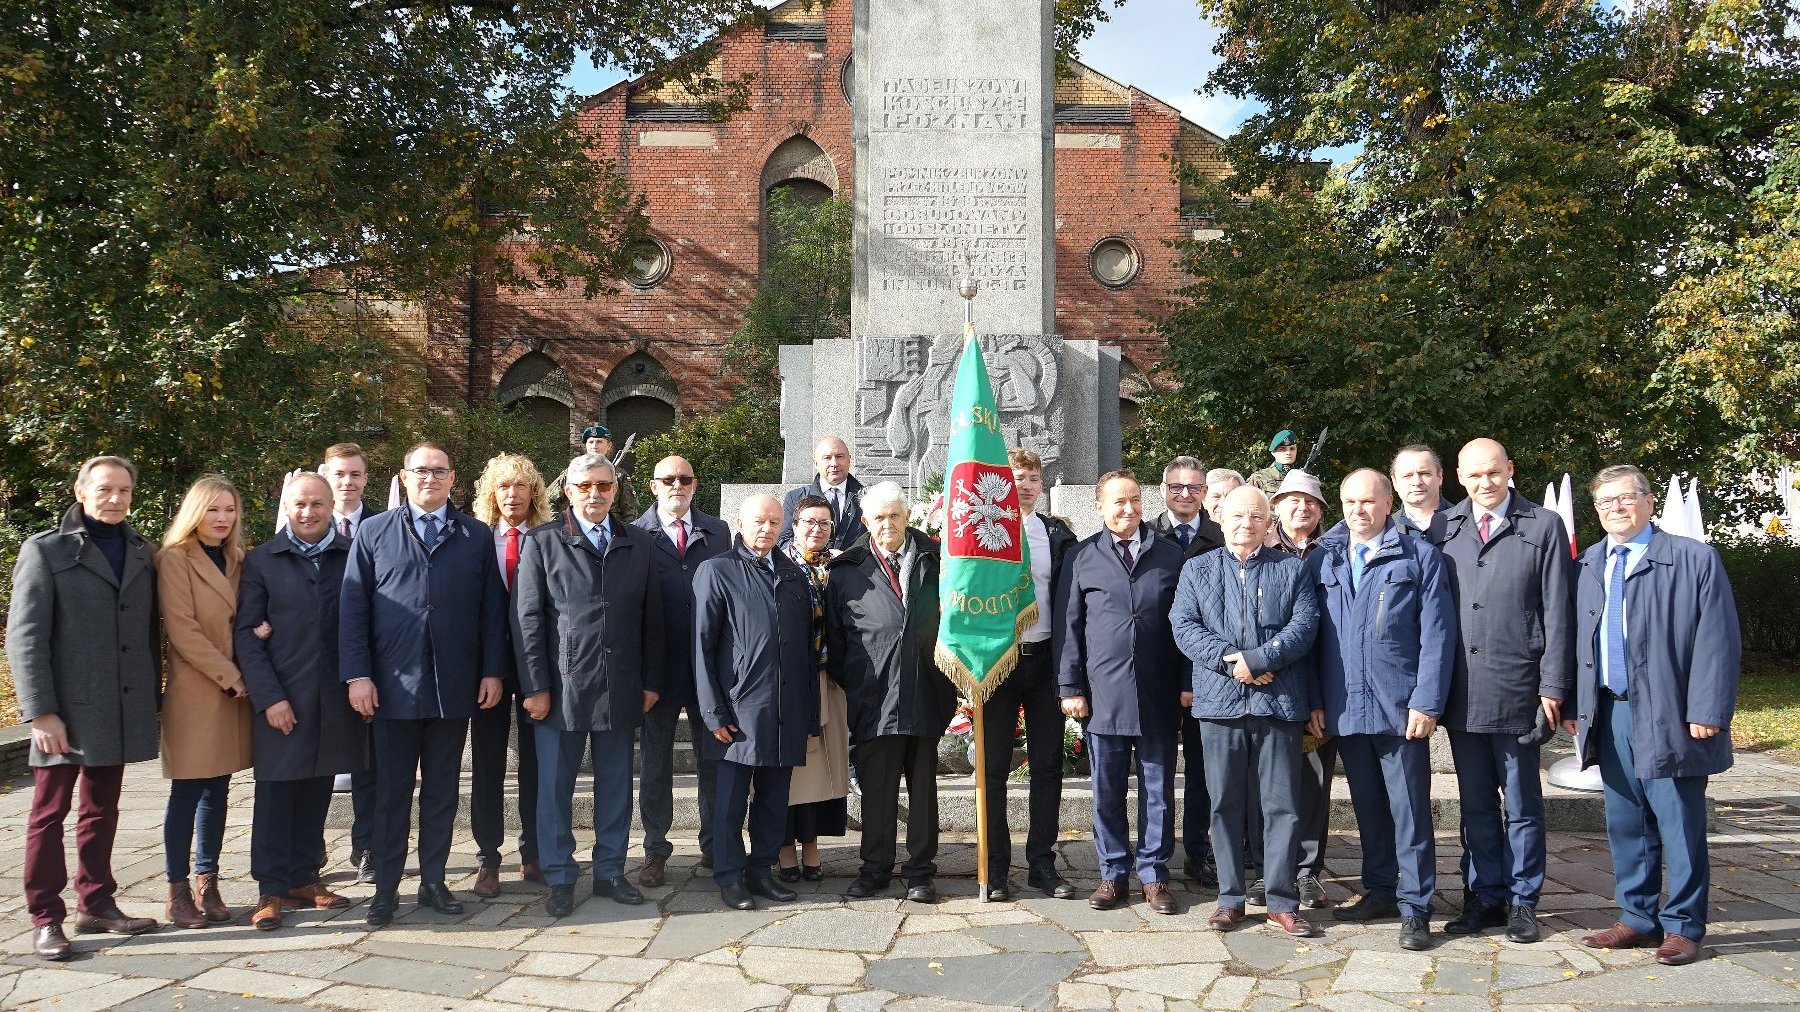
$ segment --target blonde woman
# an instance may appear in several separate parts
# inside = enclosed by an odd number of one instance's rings
[[[165,858],[169,888],[167,916],[178,927],[197,928],[232,919],[217,887],[218,863],[224,832],[229,776],[252,765],[248,690],[234,660],[233,631],[243,553],[240,494],[226,478],[209,474],[194,482],[165,533],[157,560],[158,596],[168,646],[162,705],[162,755],[164,776],[172,782],[164,823]]]

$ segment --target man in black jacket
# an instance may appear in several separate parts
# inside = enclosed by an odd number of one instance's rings
[[[1539,768],[1539,744],[1522,744],[1519,737],[1539,726],[1555,728],[1563,701],[1572,697],[1575,659],[1574,565],[1561,517],[1508,489],[1514,467],[1500,443],[1483,437],[1466,444],[1458,455],[1458,476],[1470,498],[1440,515],[1447,533],[1440,546],[1451,573],[1461,631],[1443,723],[1449,735],[1459,783],[1465,893],[1463,914],[1444,925],[1449,934],[1469,934],[1504,925],[1510,941],[1536,942],[1541,933],[1534,913],[1544,881],[1546,861],[1545,814]]]
[[[1034,511],[1043,494],[1042,458],[1030,449],[1016,448],[1008,454],[1017,487],[1038,610],[1038,621],[1020,635],[1017,663],[1011,675],[995,689],[979,711],[985,723],[989,898],[1002,901],[1012,898],[1007,875],[1012,856],[1005,797],[1019,712],[1024,711],[1029,789],[1029,825],[1026,844],[1028,884],[1055,898],[1073,898],[1075,889],[1056,872],[1054,846],[1058,830],[1062,783],[1062,748],[1064,721],[1057,694],[1051,632],[1052,600],[1055,577],[1067,548],[1078,540],[1061,519]]]
[[[826,603],[827,672],[845,688],[852,738],[859,743],[857,763],[863,793],[861,871],[846,895],[862,899],[886,889],[894,872],[899,785],[903,776],[908,790],[907,860],[902,868],[909,901],[934,903],[938,833],[936,768],[938,743],[956,707],[956,690],[934,663],[939,621],[938,544],[906,525],[907,509],[899,485],[885,481],[867,490],[863,506],[868,535],[829,564]]]

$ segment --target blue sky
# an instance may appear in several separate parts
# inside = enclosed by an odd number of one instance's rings
[[[1218,134],[1230,134],[1256,107],[1229,96],[1200,95],[1208,71],[1219,62],[1212,50],[1219,33],[1200,17],[1192,0],[1129,0],[1125,7],[1110,12],[1111,21],[1100,25],[1081,51],[1081,60],[1100,72],[1141,89],[1180,109],[1188,118]],[[592,94],[618,81],[622,75],[607,68],[597,70],[582,60],[568,78],[569,85],[584,94]]]

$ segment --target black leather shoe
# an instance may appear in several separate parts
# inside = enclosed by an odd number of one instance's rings
[[[1365,895],[1354,903],[1342,905],[1334,909],[1333,916],[1336,920],[1355,922],[1366,922],[1377,919],[1397,916],[1399,911],[1396,901],[1391,899],[1383,899]]]
[[[573,886],[569,885],[551,887],[545,902],[545,910],[548,915],[554,918],[559,918],[570,915],[575,910],[574,893]]]
[[[774,874],[776,878],[783,882],[791,883],[800,881],[802,876],[801,868],[797,865],[792,867],[784,866],[778,866],[775,870]]]
[[[1249,884],[1246,891],[1246,900],[1248,904],[1258,906],[1267,906],[1267,897],[1265,880],[1259,876]]]
[[[1507,907],[1487,904],[1479,900],[1471,898],[1461,914],[1444,925],[1444,932],[1451,935],[1468,935],[1478,933],[1488,928],[1504,926],[1508,924]]]
[[[746,875],[746,885],[750,893],[777,902],[790,902],[798,898],[798,893],[780,884],[766,871]]]
[[[34,933],[34,953],[38,958],[49,961],[62,961],[68,959],[71,953],[71,946],[59,922],[39,926]]]
[[[743,882],[741,881],[720,888],[721,898],[727,907],[740,910],[752,910],[756,908],[756,904],[750,890]]]
[[[931,880],[923,880],[908,885],[906,897],[911,902],[927,904],[932,904],[938,901],[938,892]]]
[[[1198,862],[1188,862],[1186,869],[1187,876],[1201,888],[1209,890],[1216,890],[1219,885],[1216,864],[1212,855],[1208,854]]]
[[[606,879],[596,878],[593,882],[592,891],[594,896],[605,896],[623,905],[637,905],[646,901],[644,896],[627,878],[621,877]]]
[[[366,850],[352,852],[351,863],[355,869],[355,884],[368,884],[374,881],[374,872],[372,855]]]
[[[805,881],[812,882],[821,882],[824,878],[821,866],[815,865],[803,866],[801,870],[801,876]]]
[[[1399,936],[1399,943],[1402,948],[1413,951],[1421,951],[1431,948],[1432,942],[1428,919],[1424,917],[1407,916],[1402,918]]]
[[[463,905],[443,883],[420,884],[417,896],[418,904],[422,907],[428,907],[441,914],[450,915],[461,915],[464,911]]]
[[[1069,899],[1076,897],[1076,889],[1060,876],[1054,868],[1043,867],[1031,870],[1027,881],[1029,886],[1040,889],[1048,898]]]
[[[987,897],[989,902],[1011,902],[1014,897],[1009,883],[1004,878],[990,883],[987,887]]]
[[[372,898],[365,917],[366,923],[373,927],[383,927],[391,922],[397,910],[398,902],[396,892],[378,892]]]
[[[878,879],[868,874],[860,874],[846,890],[846,895],[851,898],[869,898],[886,891],[891,883],[891,879]]]
[[[1521,905],[1513,905],[1508,909],[1506,938],[1517,943],[1535,943],[1541,939],[1541,929],[1532,907]]]

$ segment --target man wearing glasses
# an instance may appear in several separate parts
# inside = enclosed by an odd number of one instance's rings
[[[1197,459],[1186,455],[1173,458],[1165,467],[1161,489],[1166,509],[1148,523],[1152,529],[1176,542],[1183,551],[1183,559],[1194,558],[1224,544],[1224,534],[1218,523],[1201,508],[1208,491],[1206,467]],[[1186,874],[1201,887],[1211,889],[1219,885],[1210,838],[1210,799],[1205,780],[1200,721],[1191,714],[1184,713],[1181,732],[1184,779],[1181,834]]]
[[[645,859],[637,881],[650,889],[665,884],[665,866],[674,849],[666,837],[673,820],[673,775],[675,738],[678,716],[685,707],[698,777],[701,866],[711,866],[713,799],[718,761],[702,745],[710,734],[698,710],[692,660],[693,634],[693,576],[701,563],[731,549],[731,534],[725,522],[692,507],[698,481],[689,460],[673,455],[656,463],[650,485],[657,505],[632,523],[652,537],[660,591],[665,650],[649,663],[660,666],[661,697],[644,716],[640,734],[641,766],[640,803]]]
[[[355,539],[340,595],[340,671],[353,709],[372,722],[377,774],[377,803],[373,841],[376,890],[365,918],[372,927],[388,925],[398,908],[397,891],[406,860],[415,778],[419,786],[419,904],[446,914],[461,914],[463,907],[444,882],[459,798],[460,765],[473,713],[499,704],[511,662],[507,620],[507,596],[489,527],[448,504],[455,473],[444,449],[422,442],[408,451],[402,473],[403,507],[367,519]]]
[[[1722,561],[1710,546],[1650,526],[1655,503],[1647,479],[1636,466],[1618,465],[1601,469],[1589,486],[1605,537],[1582,555],[1576,589],[1577,713],[1563,727],[1575,735],[1583,766],[1601,766],[1619,920],[1609,929],[1583,937],[1584,946],[1621,949],[1657,944],[1656,959],[1665,965],[1684,965],[1699,958],[1706,927],[1710,872],[1706,838],[1705,797],[1707,778],[1733,765],[1729,731],[1739,679],[1742,643],[1735,603]]]

